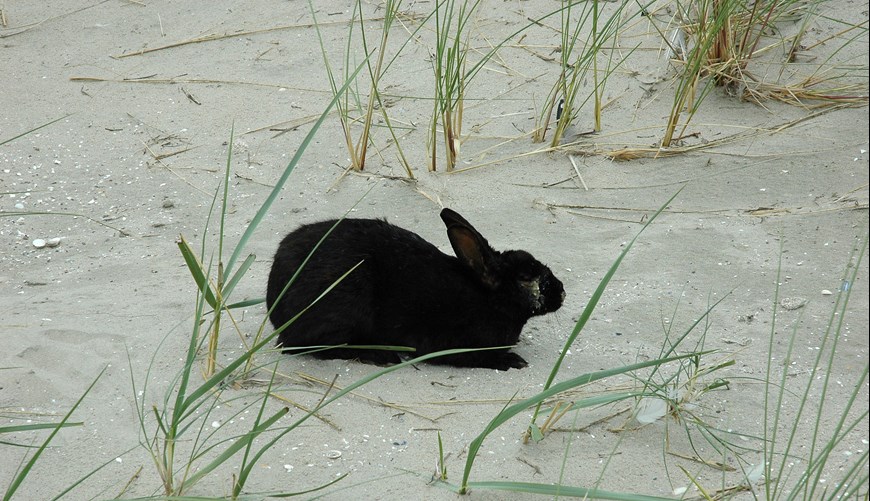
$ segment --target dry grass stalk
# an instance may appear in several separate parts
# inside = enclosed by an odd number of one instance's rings
[[[419,417],[434,423],[443,416],[433,418],[417,412],[406,406],[377,399],[351,391],[350,395],[360,398],[374,404],[396,410]],[[309,374],[294,371],[294,375],[306,382],[317,384],[323,386],[327,386],[339,390],[344,390],[341,386],[326,381]]]
[[[257,82],[230,80],[200,79],[153,78],[154,75],[140,78],[114,78],[86,77],[76,76],[70,77],[70,81],[79,82],[100,82],[123,83],[165,84],[215,84],[238,85],[246,85],[279,89],[295,90],[313,93],[325,93],[325,91],[316,89],[306,89],[289,87],[284,85]]]
[[[267,28],[252,30],[239,31],[231,33],[217,34],[210,34],[170,43],[160,46],[131,52],[127,52],[113,56],[118,59],[142,55],[154,52],[187,45],[239,37],[254,35],[286,30],[310,28],[315,27],[314,23],[297,24],[283,25]],[[323,23],[320,23],[321,26],[332,25],[345,25],[352,22],[351,20],[342,20]],[[374,20],[383,19],[382,17],[371,19]]]
[[[760,134],[776,134],[808,120],[815,118],[827,113],[856,105],[850,102],[845,103],[836,103],[799,118],[785,122],[777,126],[769,128],[747,128],[736,133],[713,140],[698,144],[674,146],[668,148],[654,147],[627,147],[616,149],[607,149],[591,145],[586,147],[575,142],[557,148],[574,155],[587,156],[603,156],[620,161],[628,161],[643,158],[663,158],[718,147],[743,140],[756,138]]]

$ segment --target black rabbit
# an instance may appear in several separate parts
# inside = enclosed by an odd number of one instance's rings
[[[564,286],[548,268],[524,250],[497,252],[465,219],[451,209],[443,209],[440,214],[457,257],[446,255],[416,234],[382,220],[364,219],[344,219],[323,241],[271,312],[271,322],[279,328],[308,306],[344,273],[361,263],[321,299],[279,334],[278,343],[287,352],[305,351],[299,348],[322,345],[385,345],[414,347],[416,356],[446,349],[508,346],[516,344],[525,323],[530,317],[556,311],[563,304]],[[267,305],[271,308],[288,282],[317,243],[336,221],[332,220],[302,226],[285,237],[276,252],[268,283]],[[505,349],[478,351],[436,358],[430,362],[465,367],[481,367],[501,370],[526,367],[527,363],[522,357]],[[354,358],[378,364],[397,363],[399,359],[397,351],[341,348],[313,352],[319,358]]]

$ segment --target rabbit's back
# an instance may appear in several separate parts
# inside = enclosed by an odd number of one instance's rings
[[[352,290],[357,302],[365,303],[378,277],[375,272],[378,262],[388,260],[397,253],[426,253],[439,252],[435,247],[415,234],[381,220],[365,219],[344,219],[321,243],[320,241],[335,223],[333,220],[304,225],[287,235],[281,242],[275,255],[267,289],[267,305],[273,305],[284,287],[297,271],[315,247],[320,243],[282,299],[278,307],[274,308],[271,317],[276,326],[281,325],[307,306],[346,273],[358,266],[336,286],[337,291]],[[330,293],[330,303],[339,295]]]
[[[461,300],[469,287],[477,287],[455,259],[414,233],[381,220],[363,219],[346,219],[339,223],[321,243],[279,301],[279,294],[315,246],[335,222],[328,221],[302,226],[285,237],[279,246],[269,278],[267,297],[272,323],[278,328],[311,305],[325,290],[334,287],[279,334],[279,344],[285,347],[348,344],[368,344],[413,346],[421,353],[438,350],[441,345],[427,330],[431,328],[456,331],[457,325],[436,327],[449,312],[441,308],[450,308],[442,304],[447,299],[440,291],[445,285],[454,289],[452,300]],[[360,352],[366,358],[377,360],[379,352]],[[342,355],[333,349],[329,357]],[[396,354],[386,354],[393,362]]]

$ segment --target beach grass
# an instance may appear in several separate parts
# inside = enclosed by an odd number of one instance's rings
[[[535,142],[543,142],[550,127],[550,120],[555,119],[550,146],[559,146],[567,129],[576,120],[583,105],[589,100],[593,100],[593,132],[601,132],[602,100],[608,79],[618,67],[621,61],[614,61],[616,40],[623,27],[634,15],[628,15],[627,7],[632,6],[632,2],[624,1],[617,3],[614,9],[596,0],[589,2],[563,1],[560,12],[559,71],[554,84],[537,119],[537,125],[532,137]],[[590,75],[592,80],[592,91],[583,93]],[[599,59],[605,59],[604,68],[599,68]],[[632,50],[625,57],[630,57]]]

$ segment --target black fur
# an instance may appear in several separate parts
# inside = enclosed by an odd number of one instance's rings
[[[278,344],[291,353],[295,348],[321,345],[388,345],[416,347],[415,356],[446,349],[508,346],[516,344],[525,323],[530,317],[555,311],[561,306],[564,296],[563,285],[548,268],[524,251],[495,252],[479,233],[457,213],[445,208],[440,214],[457,257],[446,255],[416,234],[382,220],[364,219],[346,219],[340,222],[315,252],[271,313],[271,320],[277,329],[302,311],[345,272],[361,262],[359,266],[279,335]],[[302,226],[283,238],[275,255],[268,283],[267,304],[271,307],[287,283],[316,244],[336,221],[332,220]],[[527,361],[509,350],[488,350],[436,358],[431,362],[466,367],[482,367],[503,370],[526,367]],[[369,362],[386,364],[399,362],[397,351],[337,348],[313,353],[320,358],[356,358]]]

